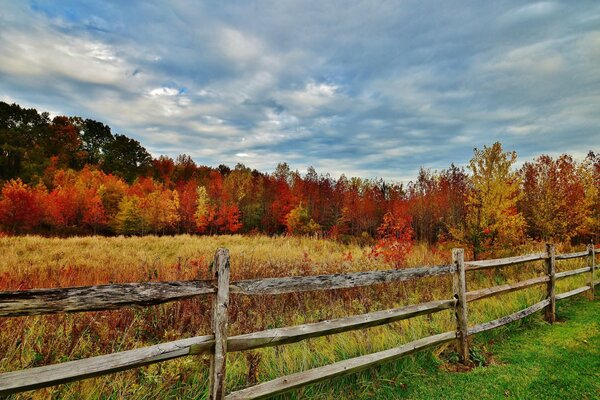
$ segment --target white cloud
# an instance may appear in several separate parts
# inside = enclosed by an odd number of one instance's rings
[[[174,96],[179,94],[179,90],[173,88],[165,87],[159,87],[161,88],[156,88],[151,90],[149,93],[150,96]]]

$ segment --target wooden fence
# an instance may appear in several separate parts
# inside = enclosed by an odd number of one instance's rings
[[[465,261],[462,248],[453,250],[453,264],[444,266],[312,276],[260,279],[230,282],[229,252],[225,249],[218,249],[213,265],[214,280],[204,281],[157,282],[101,285],[97,286],[0,292],[0,317],[10,317],[70,312],[108,310],[128,306],[145,306],[204,295],[213,295],[212,334],[174,341],[132,350],[84,359],[0,374],[0,395],[7,395],[135,368],[184,356],[207,353],[211,355],[210,388],[210,399],[258,399],[280,394],[302,386],[369,368],[442,343],[457,340],[461,362],[468,362],[469,336],[504,325],[545,309],[545,319],[551,323],[555,321],[555,302],[588,291],[593,300],[594,288],[600,281],[595,281],[595,256],[600,250],[590,245],[586,251],[556,255],[552,244],[547,244],[545,253],[482,261]],[[284,293],[349,288],[449,274],[453,276],[454,299],[440,300],[354,316],[233,336],[228,336],[228,318],[227,311],[230,293],[242,293],[247,295]],[[306,339],[381,325],[453,308],[456,315],[456,330],[427,337],[391,349],[346,360],[282,377],[228,394],[225,393],[226,353],[292,343]],[[467,303],[546,283],[547,295],[545,299],[513,314],[492,321],[469,327]],[[518,264],[540,260],[545,262],[547,274],[520,282],[471,291],[467,291],[465,276],[467,272]],[[555,293],[555,280],[589,272],[588,285],[560,294]],[[587,257],[587,267],[556,273],[556,261]]]

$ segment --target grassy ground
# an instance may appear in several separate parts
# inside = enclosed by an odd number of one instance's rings
[[[333,383],[335,388],[328,390],[324,384],[320,389],[321,395],[317,394],[318,388],[314,388],[315,393],[304,392],[304,396],[314,398],[405,399],[600,399],[600,299],[593,302],[581,297],[575,300],[557,304],[557,315],[561,320],[553,325],[543,322],[540,313],[523,321],[480,337],[474,343],[476,351],[483,359],[486,355],[491,365],[474,368],[466,372],[451,372],[438,356],[430,354],[423,354],[411,360],[405,360],[382,367],[377,372],[371,371],[349,378],[342,378]]]
[[[266,277],[390,269],[383,261],[373,258],[368,247],[310,238],[249,236],[202,237],[182,235],[175,237],[112,238],[92,237],[67,239],[32,237],[0,238],[0,290],[71,286],[121,282],[207,278],[210,262],[217,247],[230,248],[233,280]],[[0,318],[0,372],[29,368],[126,350],[210,332],[210,303],[207,297],[139,309],[129,308],[112,311],[11,318]],[[358,314],[452,297],[452,278],[443,276],[355,289],[270,296],[232,296],[229,309],[231,335]],[[455,320],[451,311],[447,311],[373,328],[312,339],[290,345],[228,354],[227,387],[230,391],[285,375],[349,358],[386,349],[427,336],[455,329]],[[179,359],[142,368],[18,395],[14,399],[106,399],[133,398],[203,399],[207,397],[208,357],[185,357]],[[435,384],[414,384],[438,376],[439,358],[424,353],[378,370],[381,378],[368,378],[372,372],[342,379],[291,394],[291,398],[392,398],[402,396],[428,398],[437,396],[428,392]],[[545,288],[541,285],[472,303],[469,307],[469,323],[473,325],[509,314],[540,301],[545,295]],[[525,280],[544,273],[545,267],[540,261],[496,270],[468,273],[468,290]],[[450,248],[432,249],[419,243],[408,256],[407,267],[447,264],[450,260]],[[589,277],[581,275],[557,282],[557,294],[584,285]],[[517,249],[505,256],[543,251],[543,243]],[[557,263],[558,271],[583,267],[583,259]],[[560,248],[559,253],[579,249]],[[477,370],[464,376],[478,376]]]

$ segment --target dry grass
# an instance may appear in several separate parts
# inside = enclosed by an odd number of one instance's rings
[[[370,257],[368,248],[315,239],[290,237],[279,238],[230,236],[203,237],[185,236],[174,237],[112,238],[94,237],[58,239],[36,237],[0,238],[0,290],[99,284],[113,282],[207,278],[212,257],[217,247],[227,247],[231,251],[232,279],[238,279],[388,269],[384,263]],[[195,299],[141,309],[33,317],[0,319],[0,371],[14,370],[129,349],[209,332],[209,304],[207,299]],[[234,296],[230,305],[231,335],[273,327],[299,324],[437,299],[451,298],[451,282],[447,276],[357,289],[273,296]],[[417,338],[452,329],[455,321],[448,311],[385,326],[305,341],[297,344],[228,355],[228,387],[232,389],[244,386],[256,378],[260,381],[357,355],[385,349]],[[108,398],[202,398],[206,396],[208,359],[200,357],[189,357],[136,370],[29,393],[21,398]],[[470,320],[472,324],[500,317],[538,301],[544,296],[544,287],[536,288],[474,303],[470,308]],[[525,279],[544,273],[542,262],[496,270],[469,274],[469,289]],[[416,245],[409,257],[408,267],[450,263],[450,249],[433,251],[424,245]],[[558,292],[579,286],[587,278],[579,277],[560,282]],[[583,261],[559,263],[559,270],[582,266]],[[543,245],[533,245],[516,253],[541,251]],[[326,399],[330,394],[326,389],[322,394]]]

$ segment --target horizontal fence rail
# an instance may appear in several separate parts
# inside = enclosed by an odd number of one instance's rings
[[[353,288],[373,285],[449,274],[453,273],[453,265],[394,270],[359,272],[354,273],[310,276],[302,276],[278,278],[271,278],[250,280],[234,282],[231,288],[231,292],[253,295],[259,294],[264,295],[269,295],[296,292]]]
[[[128,306],[147,306],[205,295],[214,296],[213,334],[174,341],[122,352],[0,374],[0,395],[7,395],[112,373],[190,355],[211,354],[211,399],[255,399],[268,397],[337,376],[353,373],[439,344],[458,339],[462,362],[468,362],[468,344],[467,337],[505,325],[546,309],[546,320],[554,321],[554,302],[586,292],[593,298],[593,289],[600,281],[595,281],[595,256],[600,250],[589,246],[586,251],[555,255],[553,245],[547,245],[547,252],[492,260],[464,261],[462,251],[455,251],[453,265],[393,270],[310,276],[258,279],[229,282],[229,253],[223,249],[218,250],[214,264],[214,280],[194,281],[129,283],[78,287],[0,292],[0,317],[11,317],[69,312],[110,310]],[[227,337],[227,308],[230,293],[249,295],[273,295],[296,292],[353,288],[444,275],[453,276],[455,299],[433,301],[386,310],[288,327],[277,328]],[[353,358],[279,378],[237,391],[226,395],[224,386],[226,367],[224,354],[228,353],[293,343],[312,338],[383,325],[402,320],[454,308],[458,319],[457,330],[427,337],[388,350]],[[549,289],[547,298],[518,312],[469,328],[467,303],[531,287],[545,283]],[[546,263],[548,274],[519,282],[468,291],[464,272],[519,264],[542,260]],[[589,284],[560,294],[555,294],[554,281],[590,272]],[[555,273],[555,261],[586,258],[588,263],[586,267]]]
[[[312,369],[283,377],[267,382],[263,383],[232,393],[225,398],[228,400],[259,399],[281,394],[296,388],[336,377],[353,373],[400,358],[418,351],[456,339],[456,332],[447,332],[411,342],[396,348],[349,359],[325,366]]]
[[[534,254],[519,256],[498,259],[494,259],[477,261],[469,261],[465,262],[466,266],[466,270],[475,270],[491,268],[507,266],[528,262],[547,259],[547,256],[543,252],[538,254]]]
[[[127,306],[148,306],[212,293],[216,291],[214,283],[210,281],[175,281],[173,282],[152,282],[117,284],[48,289],[33,289],[29,290],[0,292],[0,317],[8,317],[49,314],[65,312],[97,311],[118,309]]]

